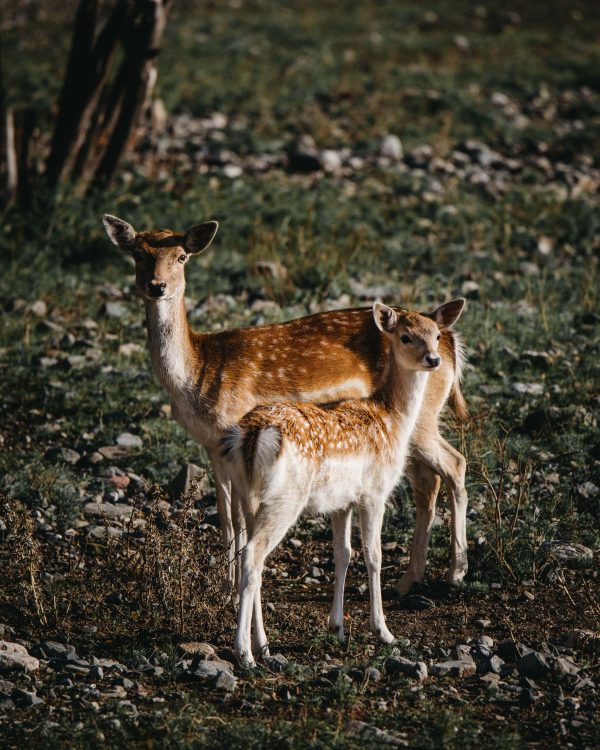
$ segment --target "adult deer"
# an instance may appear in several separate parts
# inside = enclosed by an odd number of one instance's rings
[[[465,305],[461,298],[443,305],[429,316],[407,311],[398,312],[378,302],[373,305],[373,321],[389,342],[384,381],[372,396],[360,399],[342,400],[327,405],[288,403],[256,407],[225,433],[223,441],[224,453],[231,461],[235,486],[240,488],[248,541],[243,551],[238,624],[235,646],[238,661],[246,667],[254,664],[251,642],[257,655],[268,655],[268,643],[262,621],[260,592],[265,561],[303,511],[331,515],[333,520],[336,571],[330,627],[343,637],[343,595],[345,578],[350,558],[350,523],[353,508],[359,512],[364,554],[368,571],[371,607],[370,628],[384,644],[395,640],[386,625],[381,596],[381,531],[386,501],[402,475],[412,434],[421,409],[430,373],[440,367],[442,360],[438,352],[442,326],[454,323]],[[251,640],[252,614],[256,628]]]
[[[215,220],[194,226],[183,235],[169,230],[136,232],[129,223],[107,214],[102,221],[112,242],[135,259],[136,285],[145,302],[149,346],[154,372],[171,400],[173,417],[207,451],[215,476],[217,504],[225,545],[239,553],[245,540],[239,502],[232,502],[230,469],[220,452],[220,441],[225,431],[257,405],[288,401],[320,402],[369,396],[381,385],[386,375],[389,341],[375,326],[370,308],[320,313],[281,324],[200,334],[190,329],[184,304],[185,266],[190,257],[208,248],[219,228]],[[416,502],[416,522],[409,565],[397,588],[402,594],[423,579],[430,531],[434,522],[436,501],[442,477],[449,492],[451,512],[451,554],[447,582],[457,584],[467,572],[465,458],[440,436],[438,417],[450,395],[458,416],[465,416],[464,400],[460,391],[461,347],[449,321],[441,322],[439,349],[443,364],[428,379],[421,410],[412,437],[410,461],[406,471]],[[229,571],[230,584],[235,584],[235,564],[232,556]]]

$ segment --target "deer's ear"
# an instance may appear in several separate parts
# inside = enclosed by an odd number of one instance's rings
[[[219,225],[217,221],[211,221],[193,226],[184,236],[183,245],[185,250],[191,254],[196,254],[201,252],[209,246],[217,233]]]
[[[457,298],[438,307],[431,315],[438,325],[442,325],[446,328],[451,328],[456,322],[460,316],[464,308],[466,301],[464,298]]]
[[[134,247],[136,235],[137,234],[133,227],[127,222],[109,214],[103,215],[103,223],[110,240],[117,246],[124,250],[129,251]]]
[[[392,334],[396,328],[398,320],[398,317],[395,311],[390,307],[382,303],[376,301],[373,305],[373,316],[376,325],[380,331]]]

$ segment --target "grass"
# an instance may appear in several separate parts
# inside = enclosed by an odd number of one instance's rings
[[[346,733],[347,720],[357,718],[407,738],[413,747],[475,747],[491,726],[497,748],[594,742],[593,728],[576,720],[551,689],[539,703],[528,709],[466,683],[412,685],[386,676],[377,684],[322,680],[323,663],[381,667],[387,652],[376,649],[366,633],[365,596],[351,592],[347,645],[324,636],[329,587],[309,588],[300,581],[317,556],[323,565],[330,556],[327,531],[304,523],[294,533],[304,544],[296,553],[283,544],[271,563],[289,577],[267,576],[265,599],[275,602],[266,627],[293,665],[282,675],[243,675],[235,698],[216,696],[177,684],[171,676],[176,645],[184,636],[212,640],[221,650],[232,646],[233,611],[222,608],[212,576],[219,570],[216,530],[199,537],[185,522],[162,526],[160,514],[137,509],[152,531],[140,547],[77,538],[57,545],[40,533],[33,514],[62,536],[80,516],[82,504],[108,487],[101,467],[56,457],[56,447],[89,454],[126,431],[141,435],[144,447],[110,463],[163,487],[186,459],[207,466],[203,452],[160,409],[167,400],[151,377],[140,304],[133,292],[131,267],[106,238],[98,218],[105,211],[122,216],[139,229],[168,225],[180,229],[214,216],[222,226],[213,247],[188,266],[188,294],[194,303],[193,324],[206,330],[292,318],[338,300],[360,305],[357,282],[387,291],[386,299],[426,309],[467,289],[470,304],[459,325],[470,355],[464,386],[472,417],[463,429],[448,420],[447,435],[468,458],[470,573],[461,590],[440,594],[438,584],[448,558],[446,526],[434,528],[425,594],[436,602],[432,611],[410,613],[385,602],[406,656],[427,659],[475,634],[473,620],[492,615],[494,638],[561,639],[569,628],[598,626],[597,567],[549,579],[544,541],[563,540],[600,549],[598,502],[600,444],[597,435],[598,264],[599,22],[597,4],[553,1],[541,8],[515,0],[511,5],[454,3],[269,3],[254,1],[227,4],[175,3],[161,54],[157,93],[171,113],[205,117],[218,110],[228,118],[225,128],[208,133],[204,146],[245,156],[288,152],[299,135],[312,135],[319,148],[351,149],[367,166],[343,174],[297,175],[280,166],[229,180],[219,167],[199,169],[188,141],[175,142],[154,172],[139,147],[109,191],[78,199],[68,189],[49,197],[39,183],[31,208],[6,210],[1,220],[3,326],[0,335],[0,488],[5,499],[2,521],[20,534],[2,536],[0,555],[15,575],[0,596],[0,617],[21,639],[70,638],[82,648],[134,662],[140,655],[166,654],[167,677],[137,699],[139,717],[89,710],[84,697],[52,714],[47,707],[0,729],[15,746],[36,740],[50,747],[140,746],[182,747],[354,747],[378,743]],[[2,60],[11,103],[31,102],[38,112],[42,150],[67,48],[73,2],[33,10],[25,22],[3,30]],[[386,519],[383,539],[399,547],[386,555],[385,582],[399,575],[412,533],[413,511],[409,493],[401,489]],[[388,131],[400,135],[405,152],[430,144],[439,166],[423,169],[378,163],[379,141]],[[519,165],[482,167],[488,184],[447,168],[454,151],[474,149],[473,138]],[[287,268],[288,281],[277,285],[255,271],[257,261],[276,260]],[[127,310],[121,319],[106,316],[103,305],[117,298]],[[182,575],[206,581],[181,595]],[[533,604],[520,599],[526,581],[536,584]],[[365,582],[363,565],[354,562],[351,585]],[[142,351],[125,356],[122,343],[137,343]],[[39,317],[30,306],[43,299],[48,313]],[[514,388],[518,383],[535,385],[523,394]]]

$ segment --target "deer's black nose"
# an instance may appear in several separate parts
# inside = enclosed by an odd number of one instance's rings
[[[158,282],[152,281],[147,283],[147,288],[150,295],[157,298],[161,297],[164,293],[166,289],[167,285],[165,282]]]
[[[433,368],[438,366],[441,362],[441,357],[434,355],[426,355],[425,359],[426,359],[427,363]]]

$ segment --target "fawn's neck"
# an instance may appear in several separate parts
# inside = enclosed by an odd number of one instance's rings
[[[405,369],[392,360],[382,391],[383,399],[394,421],[395,431],[399,439],[412,432],[421,408],[429,373],[425,371],[417,371]]]
[[[176,395],[190,386],[192,381],[192,351],[191,335],[184,303],[183,293],[169,299],[153,301],[145,300],[148,339],[153,369],[162,386],[172,395]]]

